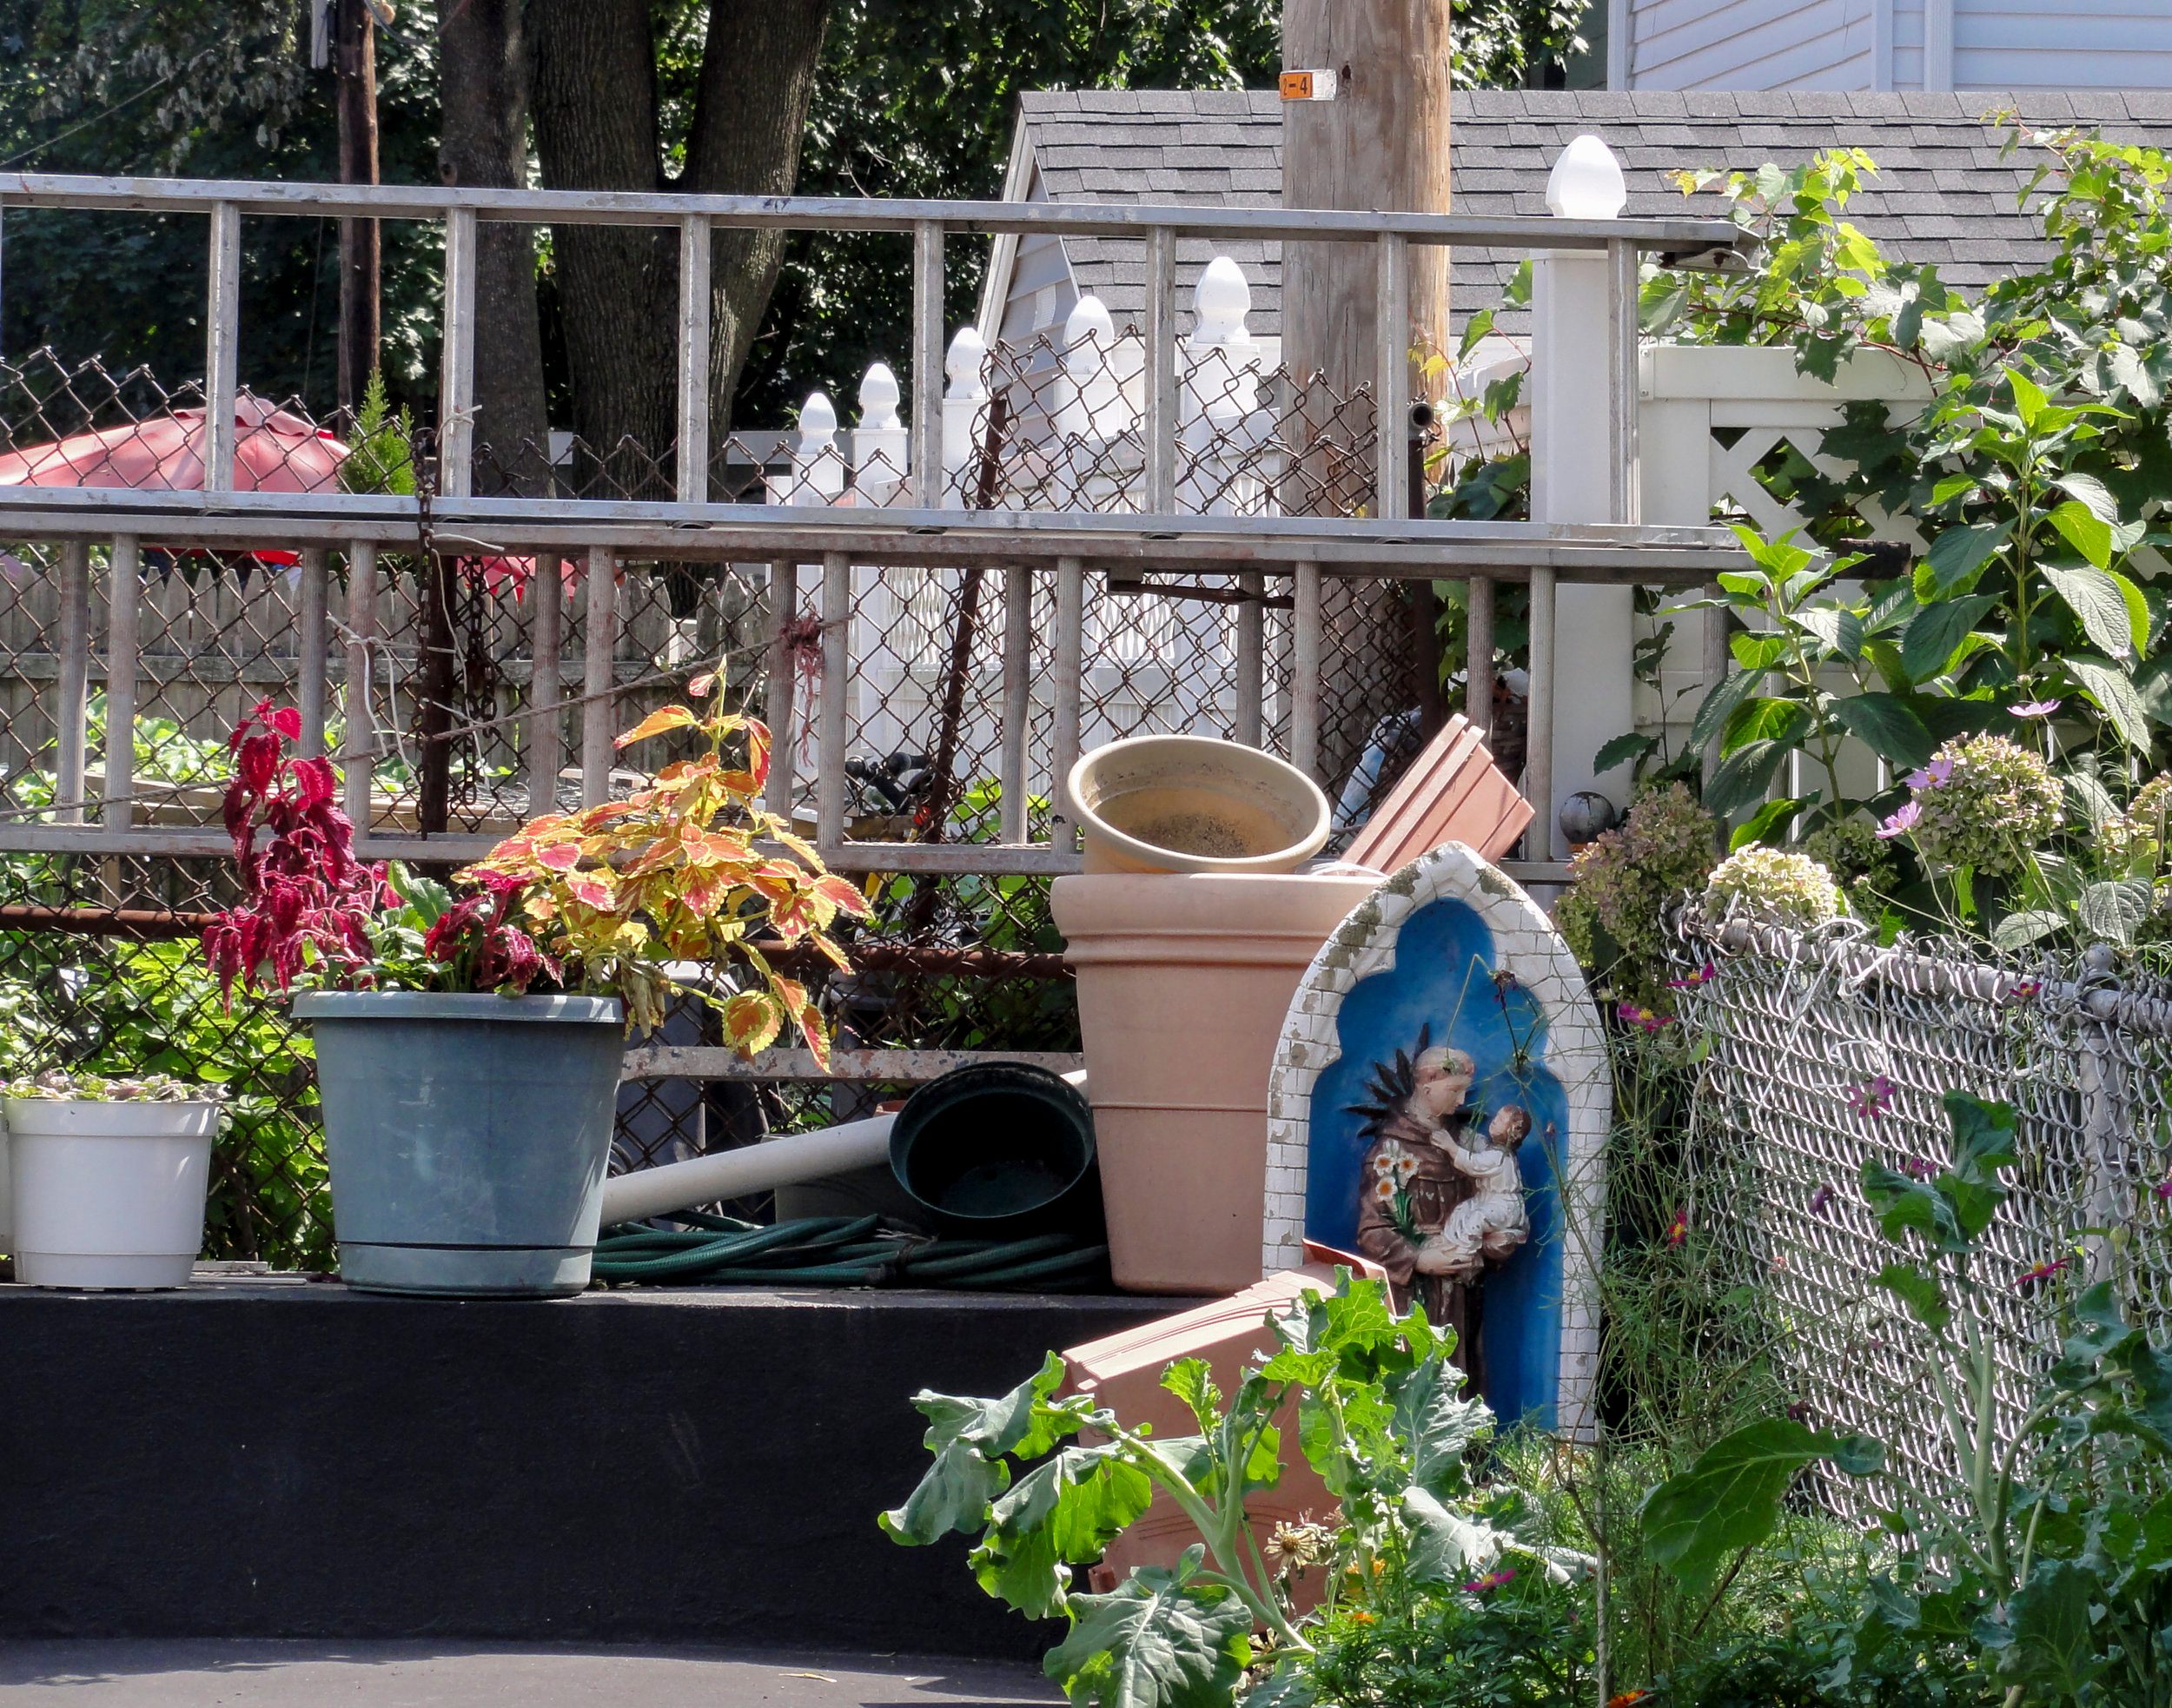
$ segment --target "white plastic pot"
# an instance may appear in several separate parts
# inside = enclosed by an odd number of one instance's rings
[[[219,1110],[215,1103],[6,1099],[4,1102],[13,1213],[12,1238],[17,1281],[35,1286],[103,1289],[169,1288],[186,1284],[202,1242],[211,1148]]]

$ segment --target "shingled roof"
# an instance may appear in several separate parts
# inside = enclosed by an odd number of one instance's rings
[[[1972,290],[2041,258],[2044,248],[2016,199],[2036,161],[2000,156],[2002,132],[1983,116],[2010,108],[2033,127],[2091,126],[2112,139],[2172,147],[2172,91],[2082,91],[2018,95],[1934,93],[1687,92],[1471,91],[1456,96],[1452,123],[1452,195],[1456,210],[1474,215],[1543,215],[1545,183],[1553,158],[1573,136],[1589,130],[1610,144],[1626,171],[1631,215],[1718,211],[1717,194],[1685,199],[1667,175],[1684,168],[1753,169],[1771,161],[1790,167],[1823,149],[1851,144],[1866,149],[1881,169],[1851,205],[1850,216],[1891,255],[1936,264],[1949,283]],[[1276,204],[1281,197],[1281,107],[1273,91],[1091,91],[1034,92],[1023,97],[1021,122],[1041,192],[1051,200]],[[1064,244],[1076,288],[1100,295],[1119,323],[1140,317],[1144,296],[1140,246],[1070,238]],[[1457,318],[1499,302],[1504,281],[1520,257],[1456,250],[1452,296]],[[1279,245],[1229,248],[1254,283],[1251,330],[1262,337],[1280,334]],[[1177,251],[1180,286],[1187,291],[1209,250],[1186,242]]]

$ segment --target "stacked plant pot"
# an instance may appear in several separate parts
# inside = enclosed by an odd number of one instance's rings
[[[1230,1293],[1261,1279],[1266,1184],[1267,1084],[1276,1039],[1302,973],[1330,932],[1378,884],[1368,875],[1298,872],[1325,843],[1330,824],[1327,798],[1305,774],[1271,756],[1236,744],[1192,737],[1150,737],[1110,744],[1083,758],[1066,781],[1067,810],[1084,833],[1084,872],[1056,880],[1051,904],[1076,974],[1115,1281],[1126,1290],[1177,1294]]]

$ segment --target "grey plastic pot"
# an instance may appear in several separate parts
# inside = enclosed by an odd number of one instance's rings
[[[625,1042],[619,1003],[609,998],[414,993],[308,993],[296,998],[296,1016],[310,1023],[316,1047],[341,1276],[348,1285],[368,1291],[452,1297],[550,1297],[577,1294],[588,1284]]]

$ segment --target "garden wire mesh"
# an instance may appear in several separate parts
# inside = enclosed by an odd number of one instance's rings
[[[1887,1444],[1889,1483],[1942,1504],[1956,1494],[1958,1470],[1922,1364],[1922,1331],[1874,1281],[1881,1267],[1906,1255],[1885,1239],[1856,1183],[1866,1159],[1908,1175],[1944,1166],[1951,1152],[1944,1094],[1955,1089],[2014,1107],[2019,1140],[2010,1192],[1972,1260],[1990,1298],[2001,1430],[2011,1437],[2056,1350],[2056,1290],[2108,1278],[2129,1310],[2159,1338],[2172,1329],[2172,1204],[2156,1190],[2172,1172],[2172,983],[2115,966],[2109,949],[2033,959],[1988,957],[1977,945],[1906,937],[1885,944],[1844,920],[1809,934],[1689,910],[1680,918],[1681,1022],[1706,1043],[1689,1154],[1707,1189],[1689,1213],[1698,1237],[1717,1241],[1774,1314],[1776,1355],[1785,1383],[1819,1427],[1862,1431]],[[1843,1509],[1866,1511],[1876,1483],[1831,1486]],[[2033,1273],[2065,1257],[2070,1266],[2039,1281]]]

